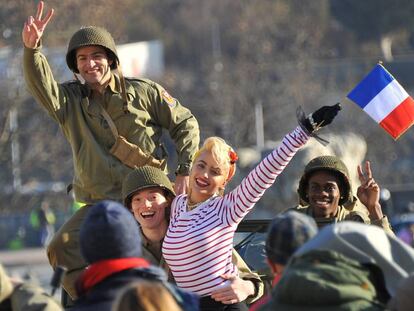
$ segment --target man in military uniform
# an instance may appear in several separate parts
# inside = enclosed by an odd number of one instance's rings
[[[301,204],[294,209],[306,214],[314,218],[317,224],[320,228],[328,224],[346,220],[350,220],[380,226],[389,233],[393,234],[387,218],[383,213],[379,200],[380,190],[378,185],[373,178],[369,162],[365,162],[365,174],[361,166],[358,166],[358,174],[361,184],[357,191],[357,195],[358,199],[353,195],[348,170],[344,162],[335,156],[320,156],[311,160],[306,166],[299,183],[298,192]]]
[[[166,171],[166,153],[160,141],[163,128],[167,129],[175,143],[178,156],[178,167],[176,171],[175,192],[184,193],[188,184],[188,173],[193,155],[199,144],[199,128],[195,117],[175,99],[170,96],[161,86],[149,80],[141,79],[124,79],[121,72],[115,44],[111,35],[105,29],[93,26],[81,28],[70,39],[66,56],[67,65],[75,74],[79,74],[84,82],[76,81],[61,83],[56,82],[45,56],[41,52],[41,38],[46,27],[55,12],[51,8],[43,19],[42,16],[44,3],[40,0],[35,17],[30,16],[23,26],[22,36],[24,47],[23,66],[27,87],[34,97],[60,126],[72,149],[74,168],[73,188],[76,200],[85,204],[56,234],[48,248],[49,261],[53,267],[60,265],[66,266],[68,270],[62,285],[72,298],[76,298],[76,292],[73,286],[74,281],[86,265],[80,254],[78,245],[79,227],[90,205],[104,199],[121,201],[121,188],[122,180],[132,168],[144,165],[153,165]],[[117,69],[117,75],[112,71]]]

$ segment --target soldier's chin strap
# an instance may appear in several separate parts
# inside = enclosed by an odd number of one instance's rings
[[[121,91],[121,95],[123,99],[124,103],[123,104],[123,110],[125,114],[127,114],[129,113],[128,106],[128,99],[126,91],[126,86],[124,77],[119,62],[117,62],[117,68],[120,80]]]
[[[314,131],[310,132],[304,125],[306,118],[305,114],[301,106],[299,106],[296,111],[296,114],[298,122],[302,129],[310,136],[314,138],[320,143],[324,146],[327,146],[329,143],[329,141],[323,138],[315,133],[319,128],[316,128]]]

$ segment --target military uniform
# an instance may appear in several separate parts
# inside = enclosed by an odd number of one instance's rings
[[[320,156],[311,160],[306,166],[303,174],[299,182],[298,193],[301,204],[293,209],[308,215],[314,218],[319,228],[329,224],[347,220],[351,221],[355,221],[367,224],[373,224],[381,227],[390,234],[394,235],[388,220],[387,216],[371,222],[369,217],[367,208],[361,204],[357,198],[352,195],[352,188],[349,179],[349,173],[347,168],[343,162],[338,157],[332,156]],[[328,171],[337,177],[340,182],[340,190],[341,194],[337,211],[335,216],[330,218],[318,218],[314,216],[313,208],[309,204],[309,199],[307,196],[308,183],[311,176],[315,171]]]
[[[373,221],[370,220],[367,213],[363,211],[361,207],[358,208],[355,203],[352,210],[347,209],[345,206],[341,205],[338,206],[337,214],[333,217],[329,218],[320,218],[314,217],[313,211],[312,207],[308,205],[304,206],[300,205],[292,209],[305,214],[309,216],[313,217],[319,228],[321,228],[326,225],[343,221],[355,221],[367,224],[372,224],[383,228],[387,232],[393,235],[394,234],[392,230],[389,222],[387,216],[385,216],[381,219]],[[355,201],[356,204],[359,201]]]
[[[167,155],[160,141],[163,129],[167,129],[175,143],[178,154],[178,175],[188,174],[192,158],[199,145],[199,128],[195,117],[175,99],[170,96],[160,85],[145,79],[125,79],[120,75],[111,74],[110,81],[103,94],[98,94],[78,81],[63,83],[56,82],[45,56],[40,51],[40,47],[31,49],[24,47],[23,68],[28,89],[34,97],[60,126],[71,147],[74,167],[73,187],[76,200],[85,204],[56,234],[48,248],[49,260],[52,266],[63,265],[67,267],[68,271],[63,281],[63,286],[73,299],[77,296],[73,283],[86,265],[79,251],[78,241],[79,237],[79,227],[90,205],[104,199],[121,201],[121,187],[123,178],[132,170],[110,152],[116,141],[111,125],[103,115],[103,109],[108,113],[120,136],[124,137],[128,142],[136,145],[149,157],[165,162]],[[108,59],[112,60],[111,69],[119,68],[119,63],[113,38],[105,29],[91,26],[83,28],[76,32],[70,40],[66,59],[69,68],[74,72],[78,72],[76,64],[76,50],[80,47],[94,45],[102,46],[107,52]]]
[[[74,167],[74,177],[73,184],[76,200],[88,204],[92,204],[104,199],[110,199],[121,201],[121,185],[123,179],[131,169],[123,164],[109,152],[115,142],[115,138],[100,111],[104,107],[113,120],[120,134],[157,159],[166,159],[166,153],[160,143],[163,128],[167,129],[175,142],[178,155],[178,162],[180,166],[190,166],[192,157],[199,145],[199,130],[197,121],[190,111],[184,107],[176,100],[167,97],[163,88],[150,80],[140,79],[126,79],[126,91],[129,98],[128,109],[129,113],[125,114],[123,110],[123,101],[120,92],[120,80],[116,75],[112,74],[110,83],[102,97],[91,97],[91,89],[77,81],[60,84],[55,81],[45,57],[41,54],[40,49],[24,49],[24,71],[28,88],[37,101],[46,109],[51,117],[60,125],[64,135],[71,145]]]

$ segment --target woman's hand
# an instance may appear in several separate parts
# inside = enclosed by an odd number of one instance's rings
[[[248,280],[244,280],[236,276],[230,275],[222,275],[222,278],[225,279],[230,280],[230,284],[226,286],[216,290],[212,292],[211,298],[215,300],[224,304],[232,304],[246,300],[247,296],[248,297],[255,294],[255,288],[254,283]]]
[[[311,114],[305,119],[303,124],[309,133],[313,133],[320,129],[321,128],[331,123],[341,109],[342,109],[341,106],[338,102],[337,104],[330,106],[324,106],[320,108]]]
[[[54,9],[50,9],[44,18],[42,19],[43,10],[44,4],[41,0],[38,5],[37,10],[36,17],[29,16],[27,21],[24,24],[22,32],[22,38],[24,45],[28,48],[34,49],[38,46],[41,39],[44,31],[48,23],[52,17],[54,13]]]

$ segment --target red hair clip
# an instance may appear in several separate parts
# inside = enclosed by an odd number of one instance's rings
[[[229,152],[230,163],[233,164],[235,164],[236,163],[238,159],[238,155],[237,154],[234,150],[230,149]]]

